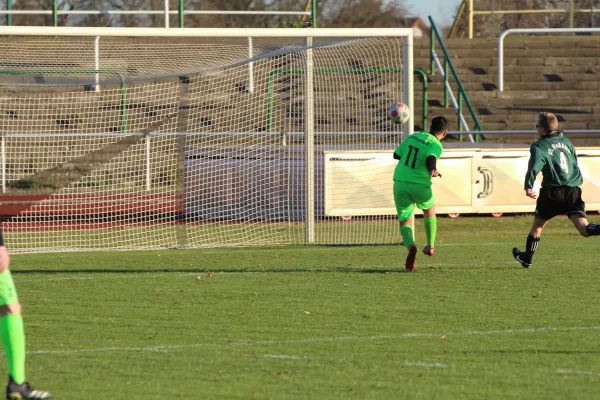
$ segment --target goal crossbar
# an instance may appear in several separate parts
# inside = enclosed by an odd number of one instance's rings
[[[246,37],[292,38],[305,37],[402,37],[407,41],[406,45],[412,45],[413,31],[409,28],[287,28],[283,29],[267,28],[186,28],[181,29],[165,28],[103,27],[59,27],[37,26],[0,26],[0,35],[45,36],[85,36],[92,37],[97,36],[120,37]]]

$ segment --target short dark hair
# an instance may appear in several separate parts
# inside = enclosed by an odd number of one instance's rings
[[[438,117],[433,118],[432,123],[431,121],[430,132],[432,134],[437,134],[445,130],[448,130],[450,126],[448,119],[442,116],[438,116]]]
[[[542,112],[538,114],[538,121],[536,127],[540,126],[548,133],[554,132],[558,130],[558,120],[554,114],[549,112]]]

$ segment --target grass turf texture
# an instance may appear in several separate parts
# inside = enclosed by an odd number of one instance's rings
[[[600,275],[598,271],[599,238],[580,238],[565,217],[552,221],[543,236],[531,270],[524,270],[511,257],[512,246],[523,247],[530,222],[529,217],[439,219],[435,258],[419,256],[415,273],[402,272],[406,250],[397,246],[241,248],[131,252],[13,255],[12,268],[24,308],[28,348],[28,380],[62,399],[161,399],[165,398],[256,399],[352,398],[387,399],[473,399],[492,398],[549,399],[597,399],[600,392]],[[418,245],[424,245],[422,219],[417,221]]]

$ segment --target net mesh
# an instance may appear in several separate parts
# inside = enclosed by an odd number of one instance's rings
[[[32,38],[1,38],[0,44],[4,62],[0,65],[0,123],[2,127],[2,208],[7,244],[16,252],[146,248],[305,244],[306,203],[305,177],[306,75],[307,48],[304,39],[208,39]],[[311,49],[314,62],[315,242],[321,244],[396,243],[400,241],[391,191],[394,162],[390,155],[401,139],[400,127],[387,120],[386,110],[391,103],[402,100],[402,40],[397,38],[314,39]]]

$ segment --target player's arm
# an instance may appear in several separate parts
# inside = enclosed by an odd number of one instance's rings
[[[531,146],[530,151],[530,157],[527,171],[525,177],[524,188],[527,196],[535,199],[537,196],[533,189],[534,184],[537,176],[542,169],[544,165],[544,159],[540,150],[535,146]]]
[[[437,161],[441,155],[443,150],[441,146],[437,143],[436,143],[429,147],[426,157],[425,163],[431,177],[441,177],[441,173],[437,169]]]
[[[0,231],[0,272],[2,272],[8,268],[10,264],[10,259],[6,248],[4,244],[3,235],[1,229]]]
[[[396,160],[401,160],[404,147],[404,142],[399,146],[397,147],[393,154],[393,158]]]

